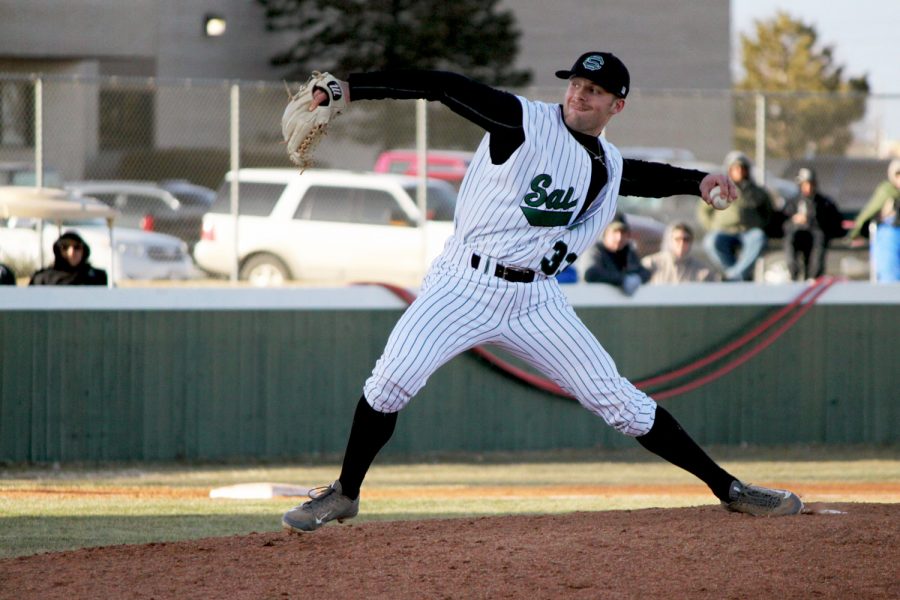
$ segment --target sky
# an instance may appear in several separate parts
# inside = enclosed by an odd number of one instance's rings
[[[836,64],[844,66],[844,74],[848,77],[867,75],[871,94],[894,94],[883,102],[870,103],[866,118],[855,128],[857,136],[872,140],[894,140],[900,142],[900,0],[731,0],[731,33],[733,41],[733,73],[739,73],[740,33],[755,35],[755,20],[768,20],[782,9],[793,17],[813,26],[817,31],[819,44],[831,46]]]
[[[731,0],[732,35],[735,40],[735,49],[739,50],[738,33],[752,34],[755,30],[754,20],[767,20],[779,10],[783,10],[804,22],[813,25],[818,33],[820,44],[833,46],[836,63],[845,65],[845,74],[855,77],[867,74],[872,94],[900,94],[900,1],[894,0]]]

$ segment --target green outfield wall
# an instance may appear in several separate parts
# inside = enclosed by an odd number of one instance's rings
[[[405,305],[381,287],[357,287],[334,289],[95,289],[17,288],[0,289],[0,462],[281,459],[341,454],[361,387]],[[900,439],[900,364],[900,287],[853,282],[835,285],[792,327],[756,357],[699,389],[662,401],[702,444],[896,444]],[[384,453],[407,454],[464,451],[480,452],[630,446],[636,442],[614,431],[571,400],[555,397],[511,378],[468,353],[443,366],[399,418],[397,431]],[[634,381],[684,366],[722,347],[789,303],[803,289],[802,285],[701,284],[644,288],[632,299],[604,286],[578,285],[566,289],[578,313],[609,351],[623,374]],[[703,376],[724,363],[718,362],[697,374]]]

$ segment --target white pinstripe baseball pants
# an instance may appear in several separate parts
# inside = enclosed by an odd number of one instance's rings
[[[531,283],[511,283],[485,272],[492,272],[494,262],[489,258],[490,268],[476,270],[470,267],[471,249],[459,245],[448,247],[432,266],[424,281],[421,293],[395,325],[382,355],[364,386],[365,398],[375,410],[388,413],[400,411],[424,385],[431,374],[456,355],[481,344],[494,344],[523,359],[577,399],[586,408],[623,434],[636,437],[646,434],[653,425],[656,403],[618,373],[615,363],[596,338],[578,318],[555,279],[540,277]]]

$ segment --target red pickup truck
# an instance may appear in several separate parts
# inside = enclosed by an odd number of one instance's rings
[[[473,152],[452,150],[429,150],[426,155],[428,177],[448,181],[458,189],[473,156]],[[378,172],[411,175],[416,176],[418,172],[418,159],[416,149],[397,149],[383,152],[377,159],[373,171]]]

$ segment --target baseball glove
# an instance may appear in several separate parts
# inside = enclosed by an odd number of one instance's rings
[[[329,122],[346,107],[347,103],[339,80],[329,73],[314,71],[308,81],[292,95],[282,117],[282,133],[287,146],[287,152],[291,161],[300,167],[301,172],[312,163],[312,152],[315,146],[325,134]],[[321,89],[328,95],[328,99],[311,111],[309,109],[315,89]]]

